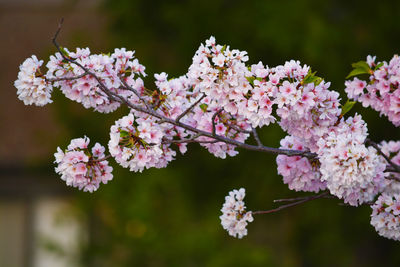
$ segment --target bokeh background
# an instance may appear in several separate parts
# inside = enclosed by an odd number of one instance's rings
[[[234,188],[246,187],[246,205],[252,210],[274,208],[273,199],[307,195],[290,191],[277,174],[274,155],[243,151],[234,158],[219,160],[193,143],[185,156],[180,156],[166,168],[147,170],[142,173],[132,173],[114,164],[114,180],[91,195],[66,186],[53,171],[53,154],[57,146],[65,147],[71,139],[88,135],[93,142],[108,143],[108,130],[114,120],[129,112],[125,107],[109,115],[96,114],[69,100],[56,91],[53,104],[41,108],[26,106],[17,99],[13,82],[16,78],[19,64],[33,53],[45,60],[55,51],[50,40],[61,17],[65,19],[59,42],[68,48],[89,47],[96,53],[112,51],[116,46],[133,49],[149,75],[146,84],[151,88],[153,74],[165,71],[171,78],[185,74],[198,45],[214,34],[218,42],[248,52],[251,64],[260,61],[272,67],[291,59],[297,59],[318,71],[318,75],[332,82],[331,88],[339,91],[344,99],[344,78],[351,70],[351,63],[364,59],[368,54],[377,55],[378,60],[388,60],[399,51],[400,35],[400,1],[355,1],[333,0],[265,1],[205,0],[201,1],[75,0],[0,0],[1,63],[0,68],[0,238],[0,266],[225,266],[400,266],[400,243],[379,237],[369,223],[371,209],[367,206],[356,208],[340,205],[338,200],[324,199],[273,214],[258,216],[248,227],[249,235],[241,240],[231,238],[222,228],[218,219],[225,194]],[[357,104],[353,112],[361,113],[368,124],[371,138],[376,141],[398,139],[400,132],[383,117]],[[276,147],[285,134],[276,126],[269,126],[259,132],[264,144]]]

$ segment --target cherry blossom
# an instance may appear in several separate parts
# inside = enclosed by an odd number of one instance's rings
[[[111,154],[122,167],[129,167],[131,171],[140,172],[145,168],[149,168],[153,167],[160,168],[166,167],[169,161],[173,160],[176,153],[175,151],[170,149],[169,146],[161,142],[164,135],[164,129],[152,119],[149,117],[135,119],[134,115],[131,113],[116,121],[115,125],[112,126],[110,133],[109,150]]]
[[[120,49],[115,49],[114,53],[110,55],[98,54],[91,54],[89,48],[82,49],[77,47],[76,52],[69,52],[67,49],[63,49],[68,56],[95,74],[111,92],[127,98],[128,96],[133,100],[139,101],[132,91],[121,88],[122,83],[121,79],[134,89],[140,92],[142,92],[143,82],[139,76],[145,76],[144,70],[144,66],[140,65],[137,59],[133,57],[134,51],[128,51],[124,48]],[[50,80],[56,80],[53,85],[61,90],[67,98],[82,104],[86,108],[93,108],[97,111],[105,113],[112,112],[120,106],[120,103],[113,100],[106,94],[96,78],[89,74],[85,75],[85,71],[77,65],[70,62],[65,61],[60,53],[56,53],[55,56],[51,56],[47,65],[48,71],[45,77]],[[73,77],[80,77],[78,80]]]
[[[224,229],[228,231],[229,235],[239,238],[239,239],[248,234],[246,227],[248,223],[253,221],[251,210],[246,212],[246,208],[245,204],[243,200],[245,196],[245,188],[241,188],[238,190],[234,190],[230,191],[228,196],[225,197],[225,202],[221,210],[222,214],[220,217],[221,223]]]
[[[342,119],[338,125],[332,128],[330,133],[326,137],[319,140],[318,144],[320,148],[319,152],[319,159],[321,163],[320,171],[322,175],[321,180],[327,182],[327,187],[333,195],[344,200],[344,202],[354,206],[357,206],[365,202],[371,201],[382,188],[385,175],[384,171],[386,167],[386,163],[382,157],[378,156],[376,148],[371,147],[367,147],[363,144],[367,136],[367,128],[366,123],[362,120],[360,114],[345,120]]]
[[[56,173],[61,174],[61,179],[65,181],[68,186],[78,187],[81,190],[89,192],[97,191],[101,183],[107,184],[114,177],[111,173],[113,169],[105,158],[105,148],[98,143],[97,143],[89,150],[89,138],[85,137],[71,140],[71,142],[65,151],[64,151],[58,147],[57,151],[54,155],[55,157],[55,161],[58,165],[55,169]]]
[[[52,102],[51,98],[52,86],[46,80],[40,70],[40,68],[43,64],[43,60],[38,60],[36,56],[34,55],[25,60],[20,66],[20,70],[18,74],[18,79],[14,83],[14,85],[17,89],[17,94],[19,99],[23,101],[25,105],[32,105],[43,106],[47,104]]]
[[[290,157],[283,155],[278,155],[276,160],[278,167],[278,173],[283,176],[283,180],[286,185],[288,183],[289,189],[297,191],[305,191],[318,192],[322,190],[326,189],[326,182],[321,181],[321,174],[319,170],[319,163],[318,159],[308,159],[304,157],[298,156],[294,156]],[[303,151],[308,149],[302,144],[298,138],[291,136],[287,136],[281,140],[281,148],[294,149]]]
[[[382,194],[377,200],[371,207],[372,208],[371,221],[371,225],[374,226],[379,235],[391,239],[396,240],[400,240],[400,195],[398,194],[390,195],[386,194]]]
[[[359,80],[357,77],[352,80],[345,81],[345,90],[349,98],[351,98],[362,103],[365,108],[370,106],[374,109],[380,112],[381,115],[386,115],[391,122],[396,126],[400,126],[400,57],[396,54],[388,63],[385,61],[376,63],[375,61],[376,57],[367,56],[367,63],[370,69],[368,71],[369,77],[369,81]]]

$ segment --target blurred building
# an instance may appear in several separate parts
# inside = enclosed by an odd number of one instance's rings
[[[87,40],[93,36],[99,37],[103,31],[105,20],[98,11],[98,1],[60,0],[0,0],[0,32],[2,39],[0,46],[2,64],[0,66],[0,123],[1,127],[0,138],[0,267],[38,266],[39,267],[76,266],[79,258],[79,247],[86,238],[85,232],[86,226],[74,213],[71,192],[52,170],[51,161],[57,142],[65,130],[58,123],[51,105],[41,108],[23,105],[17,98],[13,83],[17,76],[18,67],[24,59],[34,54],[45,60],[54,50],[50,40],[55,31],[59,20],[64,17],[65,25],[60,38],[64,45],[70,44],[71,39]],[[31,172],[33,165],[39,171]]]

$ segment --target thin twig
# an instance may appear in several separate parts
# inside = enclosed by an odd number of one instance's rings
[[[213,114],[212,119],[212,135],[215,136],[216,134],[216,125],[215,120],[217,115],[218,116],[223,110],[223,108],[222,108],[218,110]]]
[[[83,73],[77,76],[69,77],[52,78],[46,78],[45,77],[46,81],[51,82],[64,81],[69,80],[67,81],[79,79],[89,74],[86,72]]]
[[[60,32],[62,25],[63,21],[62,17],[59,24],[56,32],[52,39],[52,41],[55,46],[63,58],[67,61],[76,65],[89,75],[90,75],[94,78],[95,78],[99,85],[101,90],[111,99],[115,99],[115,98],[104,84],[99,77],[88,69],[78,62],[71,58],[66,56],[59,45],[57,41],[57,38]]]
[[[251,134],[252,132],[253,131],[248,131],[243,129],[236,125],[231,123],[226,123],[228,127],[237,131],[240,132],[248,134]]]
[[[303,200],[309,198],[309,196],[305,196],[305,197],[288,198],[283,199],[279,199],[273,200],[274,203],[283,202],[290,202]],[[334,196],[330,195],[326,195],[326,196],[320,198],[335,198]]]
[[[124,79],[124,78],[120,72],[118,75],[117,75],[124,86],[125,88],[133,92],[139,99],[140,100],[141,100],[148,110],[149,109],[150,109],[149,105],[148,104],[141,96],[138,91],[133,88],[127,84],[125,80]]]
[[[325,197],[327,194],[328,196],[328,192],[325,192],[318,195],[310,196],[301,200],[295,202],[280,206],[277,208],[269,210],[263,211],[255,211],[251,213],[253,214],[267,214],[276,212],[281,210],[287,208],[302,204],[309,201]]]
[[[201,97],[188,108],[176,118],[176,122],[178,122],[187,114],[198,104],[199,104],[201,100],[205,98],[206,96],[204,93]]]
[[[391,174],[386,177],[385,178],[385,179],[399,181],[400,183],[400,177],[398,177],[392,174]]]
[[[173,139],[167,139],[162,141],[162,144],[177,143],[215,143],[219,141],[217,140],[203,140],[187,139],[171,140]]]
[[[262,143],[255,128],[252,128],[252,130],[253,136],[256,141],[258,146],[261,147],[264,145]]]
[[[379,146],[373,141],[372,140],[367,138],[365,142],[368,144],[369,144],[377,150],[379,154],[381,154],[385,159],[392,167],[395,171],[396,172],[400,172],[400,166],[391,161],[391,160],[387,155],[383,153]]]
[[[91,162],[99,162],[109,159],[107,158],[111,158],[111,155],[107,155],[102,158],[94,159],[91,160]]]

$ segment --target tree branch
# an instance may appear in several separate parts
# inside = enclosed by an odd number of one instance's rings
[[[212,119],[212,135],[215,136],[216,134],[216,125],[215,120],[217,115],[218,116],[223,110],[223,108],[222,108],[218,110],[213,114]]]
[[[206,96],[204,93],[199,99],[188,108],[176,118],[176,122],[178,122],[187,114],[198,104],[199,104],[201,100],[205,98]]]
[[[327,192],[325,192],[318,195],[315,195],[303,198],[298,201],[280,206],[277,208],[269,210],[263,211],[255,211],[251,213],[253,214],[267,214],[276,212],[284,209],[287,208],[302,204],[307,202],[313,200],[325,197],[326,196],[330,193]]]
[[[252,130],[253,136],[256,141],[258,146],[261,147],[263,146],[261,141],[255,128],[252,128]]]
[[[67,77],[53,78],[45,78],[45,80],[49,82],[65,81],[69,80],[67,81],[79,79],[87,75],[90,75],[86,72],[85,72],[80,75],[75,76],[71,77]]]
[[[195,139],[199,137],[198,135],[193,138],[183,139],[174,140],[170,139],[164,139],[162,142],[162,144],[179,143],[215,143],[219,141],[215,140],[197,140]]]
[[[273,200],[274,203],[283,202],[290,202],[303,200],[309,198],[309,196],[307,196],[303,197],[289,198],[279,199]],[[322,197],[320,198],[335,198],[334,196],[330,195],[326,195]]]
[[[369,144],[377,150],[379,154],[383,156],[388,163],[390,164],[393,169],[393,170],[387,168],[386,170],[392,172],[399,172],[400,174],[400,166],[391,161],[391,160],[387,155],[383,153],[379,146],[373,141],[372,140],[367,138],[365,142],[368,144]]]
[[[141,100],[148,110],[149,109],[150,109],[149,105],[147,103],[141,96],[138,91],[133,88],[127,84],[123,77],[121,73],[120,73],[116,76],[118,76],[121,82],[124,86],[127,89],[133,92],[139,99],[140,100]]]

